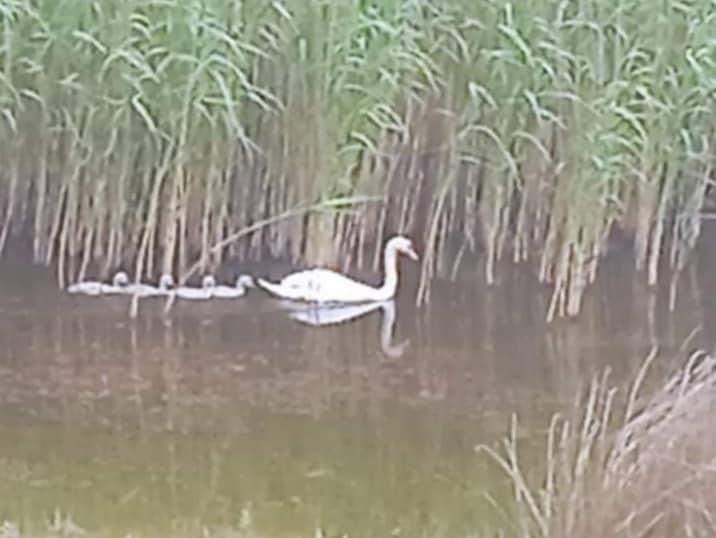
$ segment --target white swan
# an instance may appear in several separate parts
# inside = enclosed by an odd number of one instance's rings
[[[325,269],[315,269],[297,272],[287,276],[278,283],[272,283],[262,279],[258,279],[258,284],[268,291],[284,299],[325,303],[346,303],[384,301],[393,298],[396,292],[398,280],[397,257],[398,252],[405,254],[414,260],[419,259],[409,238],[402,236],[395,236],[387,242],[384,252],[384,280],[382,286],[378,288],[359,282],[334,271]]]
[[[213,290],[215,288],[216,284],[214,277],[210,275],[205,275],[202,280],[202,284],[200,288],[183,286],[176,289],[173,293],[174,296],[182,299],[195,300],[202,300],[211,299]]]
[[[66,291],[71,294],[82,294],[95,296],[103,294],[120,293],[125,289],[129,281],[127,274],[122,271],[115,273],[111,284],[107,284],[99,281],[87,281],[75,283],[68,286]]]
[[[248,275],[240,275],[237,279],[235,285],[233,286],[216,285],[211,288],[211,292],[212,297],[229,299],[242,297],[246,292],[248,287],[254,287],[254,282],[252,277]]]
[[[174,280],[172,276],[168,274],[163,274],[160,278],[158,287],[157,287],[139,282],[130,284],[124,288],[124,293],[135,296],[142,297],[163,296],[169,294],[174,285]]]

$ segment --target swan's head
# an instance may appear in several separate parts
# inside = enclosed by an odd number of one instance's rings
[[[215,278],[211,275],[205,275],[202,280],[202,288],[207,289],[208,289],[212,288],[216,286],[216,282]]]
[[[124,287],[129,285],[129,278],[127,273],[123,271],[118,271],[114,276],[112,282],[114,287]]]
[[[159,284],[159,289],[164,290],[168,290],[174,288],[175,284],[173,277],[169,274],[164,274],[160,277]]]
[[[245,287],[254,288],[256,285],[253,278],[250,275],[244,274],[238,276],[236,283],[236,287]]]
[[[419,259],[418,255],[414,249],[412,243],[410,239],[404,236],[395,236],[388,241],[386,249],[391,249],[395,251],[406,255],[410,258],[416,261]]]

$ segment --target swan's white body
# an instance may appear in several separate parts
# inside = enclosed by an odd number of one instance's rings
[[[226,299],[238,298],[245,295],[248,287],[253,287],[254,283],[252,277],[248,275],[240,275],[237,279],[235,286],[214,285],[211,289],[211,296],[215,298]]]
[[[124,271],[120,271],[113,276],[112,284],[103,284],[100,289],[101,294],[120,294],[125,293],[126,289],[129,284],[129,280],[128,275]]]
[[[66,291],[71,294],[80,294],[91,295],[96,296],[101,294],[101,287],[105,284],[98,281],[85,281],[72,284],[67,287]]]
[[[177,298],[189,300],[206,300],[212,298],[212,292],[216,285],[214,277],[210,275],[206,275],[202,280],[202,285],[200,288],[183,286],[178,288],[174,291],[174,294]]]
[[[135,296],[142,297],[164,296],[170,293],[171,289],[174,285],[174,281],[172,276],[168,274],[164,274],[160,278],[158,287],[142,283],[132,283],[125,287],[124,293]]]
[[[418,257],[413,248],[410,239],[400,236],[396,236],[389,240],[385,247],[384,254],[384,278],[383,285],[378,288],[359,282],[334,271],[326,269],[314,269],[297,272],[287,276],[278,283],[272,283],[262,279],[258,279],[259,285],[271,293],[285,299],[322,303],[338,303],[379,302],[391,299],[395,296],[398,282],[397,257],[398,253],[404,253],[416,261]]]
[[[96,296],[104,294],[108,294],[123,293],[129,283],[128,278],[125,272],[120,271],[114,275],[112,285],[98,281],[86,281],[72,284],[67,287],[67,292],[73,294],[82,294]]]

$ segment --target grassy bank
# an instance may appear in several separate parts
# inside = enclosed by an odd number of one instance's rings
[[[377,267],[382,239],[397,230],[411,233],[424,248],[420,300],[428,299],[431,278],[454,273],[473,251],[493,283],[500,258],[532,263],[540,279],[555,289],[547,317],[578,314],[585,288],[595,275],[610,234],[617,228],[632,240],[635,262],[652,285],[666,265],[679,271],[699,234],[701,210],[713,176],[716,7],[712,1],[643,3],[636,0],[514,3],[454,0],[438,3],[422,0],[268,2],[258,1],[107,0],[102,2],[2,0],[0,59],[0,251],[15,237],[31,245],[34,260],[58,267],[59,283],[125,266],[144,278],[169,270],[182,274],[196,262],[209,269],[228,257],[259,258],[268,254],[342,266]],[[254,224],[255,230],[233,242],[236,232]]]

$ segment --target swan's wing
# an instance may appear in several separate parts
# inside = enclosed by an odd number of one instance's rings
[[[159,294],[159,289],[147,284],[141,283],[133,283],[123,288],[124,293],[131,295],[137,295],[143,297]]]
[[[207,290],[203,288],[185,287],[181,287],[176,290],[176,296],[183,299],[210,299],[210,294]]]
[[[120,286],[112,284],[101,284],[100,289],[101,294],[122,294],[126,293],[126,286]]]
[[[242,296],[246,293],[244,288],[224,286],[216,286],[212,288],[211,295],[217,298],[237,298]]]
[[[98,282],[90,281],[86,281],[69,285],[66,290],[68,293],[73,294],[99,295],[101,293],[101,289],[102,283]]]
[[[291,274],[284,278],[278,286],[287,293],[283,296],[287,298],[301,298],[323,302],[349,302],[370,301],[375,299],[376,289],[331,270],[325,269],[312,269]]]

